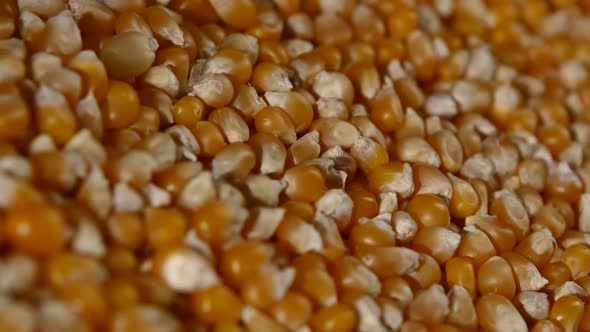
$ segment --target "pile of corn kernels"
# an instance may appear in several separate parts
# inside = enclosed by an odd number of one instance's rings
[[[590,0],[0,0],[0,332],[385,332],[521,331],[556,332],[590,331]]]

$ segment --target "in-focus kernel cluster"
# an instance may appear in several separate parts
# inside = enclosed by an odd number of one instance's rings
[[[384,332],[523,331],[548,332],[590,331],[590,0],[0,0],[0,332]]]

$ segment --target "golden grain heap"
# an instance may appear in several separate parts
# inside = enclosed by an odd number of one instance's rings
[[[408,332],[499,331],[573,332],[590,330],[590,0],[0,0],[0,332]]]

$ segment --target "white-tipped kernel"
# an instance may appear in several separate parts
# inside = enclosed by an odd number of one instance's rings
[[[355,176],[357,169],[357,164],[354,158],[348,153],[343,150],[340,146],[336,146],[324,152],[321,156],[322,158],[326,158],[330,159],[334,161],[334,168],[345,172],[349,176]]]
[[[407,198],[413,193],[414,189],[413,176],[413,172],[411,166],[407,163],[403,163],[402,174],[395,179],[389,183],[385,184],[382,192],[388,192],[386,191],[394,192],[398,193],[402,198]]]
[[[425,133],[425,125],[423,117],[416,112],[412,107],[407,107],[403,126],[395,132],[395,137],[399,140],[403,138],[407,138],[413,136],[420,137],[424,137]]]
[[[522,100],[522,96],[519,90],[510,84],[503,84],[498,86],[494,89],[493,98],[493,107],[496,109],[509,112],[517,108],[521,104]]]
[[[462,167],[461,166],[460,174],[465,177],[472,179],[480,179],[485,181],[489,181],[492,179],[494,172],[493,165],[490,160],[480,153],[477,153],[466,160]]]
[[[422,194],[432,194],[437,195],[449,202],[452,197],[453,191],[453,186],[451,181],[441,172],[431,167],[425,167],[421,165],[416,165],[414,171],[417,182],[421,184],[419,188],[415,193],[415,195]]]
[[[408,74],[399,61],[400,60],[392,60],[387,66],[387,67],[386,71],[390,79],[395,80],[403,79],[404,78],[408,77]]]
[[[106,151],[103,145],[93,136],[92,132],[88,129],[82,129],[70,139],[64,148],[65,151],[71,151],[76,153],[83,157],[87,162],[98,165],[101,165],[107,160]]]
[[[248,34],[242,33],[231,33],[225,37],[221,44],[221,48],[232,48],[236,50],[242,51],[248,55],[252,64],[258,63],[257,62],[259,50],[258,39]]]
[[[449,307],[450,311],[447,317],[447,322],[456,324],[460,326],[464,324],[475,323],[473,324],[477,325],[477,320],[469,322],[465,322],[464,319],[466,317],[477,317],[475,306],[472,299],[467,290],[463,287],[458,285],[453,285],[450,289],[448,296],[449,300]]]
[[[19,179],[24,181],[30,180],[33,174],[32,166],[30,160],[24,157],[17,155],[8,155],[0,157],[0,172]]]
[[[171,202],[171,196],[169,192],[159,187],[152,183],[148,183],[142,190],[147,202],[150,207],[163,207],[168,206]]]
[[[163,9],[169,17],[169,20],[164,21],[163,17],[150,17],[153,15],[144,15],[146,21],[150,26],[153,32],[158,35],[164,39],[169,41],[173,44],[180,47],[184,46],[184,36],[183,32],[179,26],[174,20],[173,15],[169,15],[173,13]],[[159,8],[165,8],[164,6]]]
[[[29,11],[20,11],[20,16],[18,22],[19,33],[22,39],[30,45],[38,40],[38,36],[43,33],[46,27],[46,23],[42,18],[35,14]]]
[[[17,294],[25,291],[33,285],[37,276],[39,269],[37,262],[32,258],[28,256],[16,253],[8,255],[1,260],[0,261],[0,294]]]
[[[502,144],[494,137],[489,137],[484,140],[483,144],[484,153],[493,165],[494,170],[500,177],[505,178],[505,177],[515,173],[519,165],[519,152],[514,146]]]
[[[242,306],[241,315],[241,319],[249,332],[267,331],[278,332],[287,332],[287,329],[280,325],[272,319],[260,311],[249,305]]]
[[[304,54],[311,52],[314,48],[313,43],[309,41],[300,39],[286,39],[282,43],[285,48],[290,59],[294,59]]]
[[[61,0],[57,1],[31,0],[17,0],[19,11],[28,11],[44,17],[50,17],[58,14],[61,10],[65,9],[65,1]]]
[[[525,320],[522,313],[517,310],[511,301],[500,295],[494,293],[490,293],[478,298],[477,307],[478,312],[485,312],[490,314],[488,315],[480,315],[478,318],[480,326],[486,326],[488,330],[501,331],[524,332],[529,331]]]
[[[287,267],[276,272],[276,276],[273,281],[274,295],[275,299],[280,300],[284,297],[287,292],[292,285],[295,279],[296,273],[295,268],[291,267]]]
[[[42,84],[36,92],[35,95],[35,104],[39,107],[67,107],[68,103],[64,95],[57,91],[47,86]]]
[[[588,292],[574,281],[566,281],[561,285],[557,287],[554,291],[554,301],[556,301],[560,298],[566,296],[575,296],[581,298],[585,298],[589,296]]]
[[[266,175],[252,174],[247,177],[244,182],[251,196],[258,201],[269,206],[276,206],[279,202],[281,192],[287,187],[287,183],[282,180],[275,180]]]
[[[124,329],[131,325],[132,326],[140,326],[140,329],[148,328],[156,331],[169,332],[176,332],[181,331],[181,324],[173,314],[161,307],[154,304],[139,304],[116,312],[111,319],[112,326],[118,327],[122,325]],[[86,330],[74,329],[62,329],[61,331],[84,331]],[[74,317],[78,317],[77,313]]]
[[[455,116],[459,111],[457,103],[454,98],[450,95],[446,93],[442,92],[438,92],[431,95],[427,97],[426,102],[424,108],[427,114],[433,116],[449,118]]]
[[[425,126],[426,136],[430,136],[444,129],[440,117],[436,116],[431,116],[425,119]]]
[[[359,322],[358,326],[357,331],[362,332],[387,332],[388,330],[381,321],[381,309],[374,299],[366,295],[361,297],[355,301],[354,306],[357,312],[359,318]]]
[[[139,147],[144,150],[151,154],[156,162],[156,170],[161,170],[166,168],[173,164],[176,160],[176,145],[174,140],[170,134],[166,133],[154,133],[154,134],[146,138],[140,142]]]
[[[575,21],[573,15],[575,15],[575,11],[566,9],[561,9],[548,14],[544,18],[541,22],[537,30],[539,34],[546,38],[550,38],[559,36],[567,34],[567,32],[571,30],[573,21]]]
[[[535,96],[539,96],[543,94],[546,90],[544,82],[534,77],[526,75],[518,75],[514,80],[515,84],[521,88],[521,89],[525,90],[528,95]]]
[[[578,220],[578,227],[580,231],[586,232],[590,232],[590,193],[583,193],[580,197],[578,204],[579,215]]]
[[[451,94],[457,102],[462,112],[470,112],[489,107],[492,102],[492,96],[490,91],[485,87],[473,81],[464,80],[454,83]]]
[[[398,331],[403,323],[404,321],[404,312],[396,302],[393,301],[389,302],[389,301],[381,304],[381,308],[383,319],[384,325],[393,331]]]
[[[178,204],[183,207],[190,210],[196,210],[204,204],[215,200],[217,193],[213,177],[210,171],[203,171],[198,174],[185,185],[178,198]]]
[[[210,287],[219,283],[220,279],[208,260],[195,251],[187,248],[182,248],[173,252],[166,258],[161,267],[160,273],[162,278],[171,289],[178,292],[192,292],[196,290],[205,289]]]
[[[38,52],[31,56],[30,62],[31,66],[31,72],[32,76],[35,81],[40,82],[43,76],[55,69],[62,67],[62,62],[61,58],[55,55],[48,53],[42,52]]]
[[[286,211],[284,208],[278,208],[260,207],[254,211],[252,225],[246,234],[246,237],[250,240],[268,240],[272,237],[283,219]]]
[[[535,320],[542,320],[547,318],[549,314],[550,304],[547,294],[542,292],[530,291],[525,291],[519,293],[515,298],[514,302],[516,306],[520,308],[521,312],[527,316]]]
[[[287,156],[287,152],[282,142],[275,141],[265,140],[260,144],[260,146],[256,148],[257,152],[256,151],[260,164],[259,170],[261,174],[280,174],[283,172],[285,165]]]
[[[455,8],[455,4],[453,0],[434,0],[433,5],[437,12],[443,17],[448,17],[454,12]]]
[[[248,140],[250,136],[250,132],[247,124],[241,116],[230,108],[220,108],[210,113],[207,120],[218,126],[228,143],[244,142]]]
[[[47,134],[41,133],[43,134],[39,134],[32,139],[29,144],[29,154],[31,155],[43,153],[48,152],[54,152],[58,150],[52,138]]]
[[[17,197],[18,191],[22,184],[13,177],[6,174],[0,173],[0,188],[3,188],[0,191],[0,207],[7,208],[11,206]]]
[[[325,194],[314,203],[317,210],[327,216],[331,217],[338,225],[340,229],[346,228],[350,221],[352,215],[353,205],[352,199],[350,197],[343,189],[331,189],[323,193]]]
[[[461,128],[472,129],[484,136],[488,136],[497,135],[498,131],[494,124],[486,118],[478,114],[479,115],[473,115],[466,119],[462,123]]]
[[[403,241],[410,241],[414,237],[418,230],[418,226],[410,214],[405,211],[399,211],[393,212],[391,223],[392,227],[396,234],[396,239]]]
[[[150,68],[147,72],[143,74],[142,80],[144,83],[149,85],[164,92],[168,95],[173,98],[177,96],[179,92],[180,88],[180,83],[178,79],[172,70],[168,66],[158,65]]]
[[[585,81],[588,75],[586,69],[584,65],[581,61],[574,60],[570,60],[561,64],[559,68],[559,72],[562,83],[568,88],[575,89],[579,83]]]
[[[75,252],[80,254],[98,258],[102,258],[106,252],[106,246],[102,237],[100,229],[93,223],[89,221],[81,221],[72,240],[72,250]]]
[[[467,66],[465,77],[469,79],[485,81],[489,81],[493,78],[496,68],[497,64],[496,60],[489,47],[483,46],[472,50],[469,64]]]
[[[38,320],[43,316],[38,313],[36,308],[22,300],[11,299],[8,297],[2,297],[0,300],[0,317],[3,327],[7,326],[7,331],[31,332],[36,330],[40,326],[48,327]],[[44,330],[48,332],[57,332],[52,327],[59,324],[58,320],[55,325],[51,324],[53,326]]]
[[[67,302],[52,298],[47,299],[44,299],[40,305],[36,319],[38,322],[39,326],[44,326],[44,332],[75,331],[89,331],[91,330],[87,323],[75,312],[71,308]]]
[[[347,105],[351,105],[353,100],[354,90],[352,83],[348,77],[342,73],[336,72],[327,72],[323,71],[315,76],[313,86],[312,88],[315,93],[322,98],[335,98],[344,101]]]
[[[213,251],[212,250],[208,243],[203,240],[199,238],[194,229],[190,229],[184,237],[183,242],[184,245],[196,251],[207,258],[208,260],[212,261],[214,257]]]
[[[252,118],[256,116],[261,109],[268,106],[266,102],[262,97],[258,95],[255,88],[248,84],[249,85],[240,85],[237,89],[235,98],[231,105],[235,109],[247,118]]]
[[[342,280],[342,286],[348,288],[355,289],[374,297],[378,296],[382,290],[382,285],[377,275],[373,272],[358,259],[353,256],[346,255],[340,259],[335,267],[348,276],[345,280]]]
[[[414,300],[409,305],[407,311],[409,318],[413,320],[437,322],[443,322],[450,312],[450,303],[443,287],[437,283],[416,294]],[[421,316],[425,313],[428,313],[428,317]],[[424,308],[429,308],[429,310],[425,310]]]
[[[318,114],[320,118],[334,118],[343,120],[347,120],[349,116],[349,111],[347,105],[342,101],[338,99],[334,98],[319,98],[316,103],[316,107]]]
[[[441,160],[438,154],[426,140],[420,137],[408,137],[397,141],[397,150],[400,160],[413,163],[423,163],[437,168],[441,165]]]
[[[386,138],[385,136],[366,115],[361,116],[353,116],[349,121],[356,126],[360,130],[361,138],[363,137],[372,139],[376,142],[385,147],[387,144]]]
[[[379,153],[383,151],[383,146],[379,146],[379,143],[370,138],[361,136],[360,138],[356,140],[350,150],[350,153],[358,165],[361,170],[367,175],[372,169],[374,161],[379,157]]]
[[[80,51],[82,47],[82,40],[81,33],[75,20],[69,10],[64,10],[56,16],[51,17],[47,22],[46,33],[46,51],[62,56],[70,56]]]
[[[104,131],[104,127],[103,123],[102,114],[97,101],[93,93],[89,92],[85,97],[80,100],[76,106],[76,110],[75,111],[77,120],[80,127],[89,129],[93,135],[97,138],[102,138]]]
[[[290,245],[291,245],[296,253],[301,254],[314,251],[317,252],[321,252],[324,248],[322,237],[320,233],[312,224],[304,223],[300,223],[291,233],[292,238],[296,241],[291,241]]]
[[[386,214],[390,214],[397,210],[398,208],[398,203],[397,194],[393,192],[386,192],[384,193],[380,193],[379,196],[379,215]]]
[[[575,168],[581,167],[584,160],[584,148],[582,144],[578,142],[573,142],[572,144],[561,152],[559,156],[559,161],[566,162],[571,166]]]
[[[71,177],[74,184],[77,179],[82,179],[86,177],[89,172],[89,168],[91,164],[88,163],[77,153],[69,151],[64,151],[63,155],[67,163],[70,170],[69,174],[66,174],[67,177]]]
[[[293,163],[297,165],[314,158],[318,157],[321,151],[321,148],[319,143],[320,135],[318,131],[314,130],[314,131],[309,132],[301,137],[294,143],[289,147],[289,151],[293,159]]]
[[[120,182],[114,185],[113,192],[113,205],[114,211],[121,213],[124,212],[133,212],[140,211],[144,206],[144,202],[142,196],[134,189],[127,184],[128,183]]]
[[[109,214],[112,204],[112,196],[109,187],[109,183],[101,168],[97,166],[92,166],[90,173],[80,187],[77,194],[79,200],[80,200],[101,219],[105,219]]]
[[[537,291],[541,289],[550,282],[543,277],[535,265],[527,259],[523,257],[519,256],[517,257],[510,257],[513,259],[507,259],[512,268],[520,289],[522,291]],[[517,263],[516,260],[520,260]]]
[[[244,196],[241,191],[234,186],[226,182],[217,183],[217,188],[218,196],[219,200],[227,202],[235,206],[245,206],[246,200]]]

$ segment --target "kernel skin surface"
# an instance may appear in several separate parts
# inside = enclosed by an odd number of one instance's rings
[[[0,0],[0,332],[67,331],[96,332],[342,332],[429,331],[560,332],[590,331],[590,31],[590,0],[459,1],[445,0]]]

